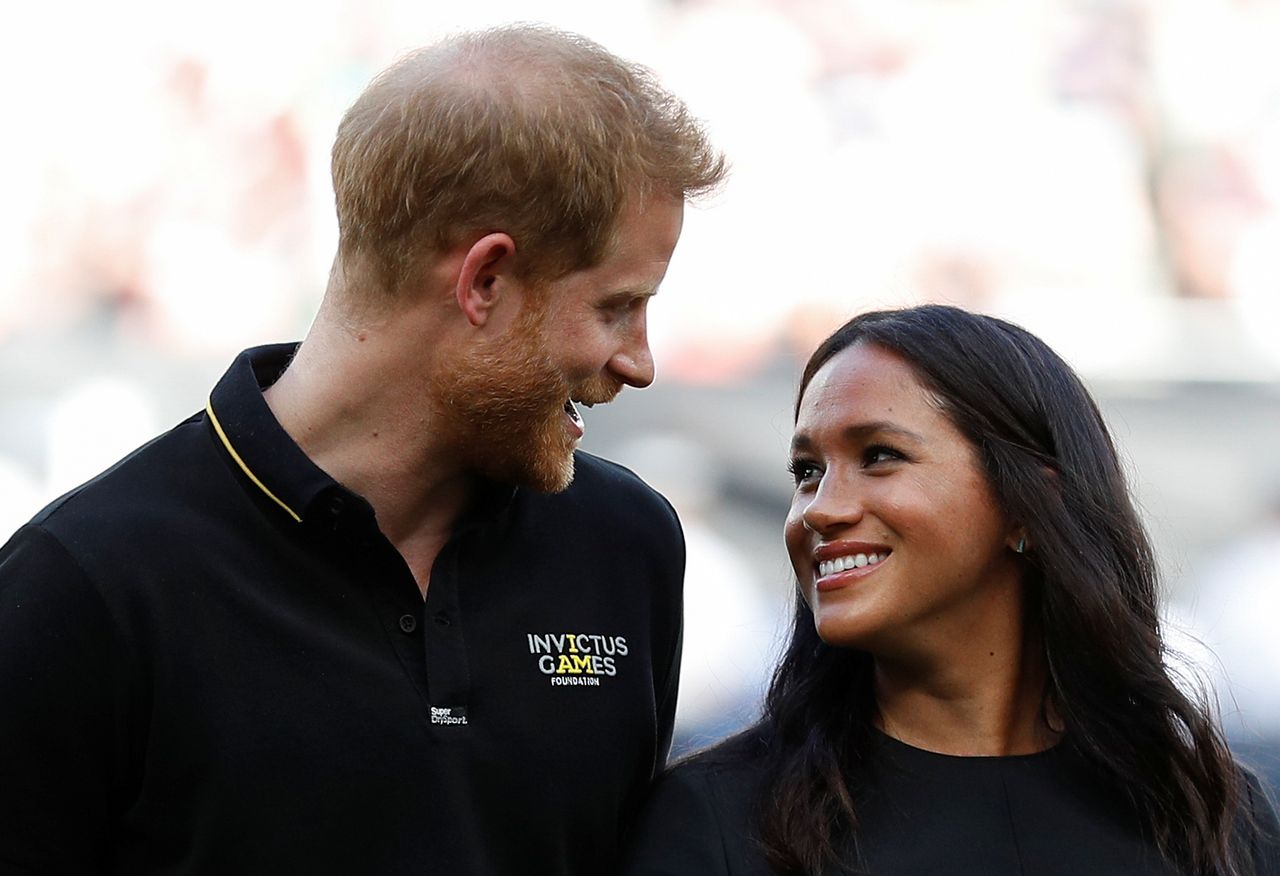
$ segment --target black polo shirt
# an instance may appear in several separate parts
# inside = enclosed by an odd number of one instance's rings
[[[619,466],[579,452],[571,488],[555,496],[488,484],[436,560],[425,604],[402,557],[380,532],[369,504],[313,465],[273,418],[260,390],[282,372],[294,347],[283,344],[242,353],[214,390],[207,408],[44,510],[0,551],[0,872],[454,874],[596,874],[612,872],[617,841],[668,749],[676,693],[683,544],[675,513],[661,497]]]

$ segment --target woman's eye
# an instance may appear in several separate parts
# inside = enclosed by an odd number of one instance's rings
[[[792,474],[795,484],[798,486],[809,480],[818,476],[819,472],[818,467],[810,461],[797,459],[793,460],[788,463],[787,470]]]
[[[863,455],[863,461],[864,465],[873,465],[881,463],[900,460],[904,458],[901,453],[890,447],[883,445],[873,445],[867,447]]]

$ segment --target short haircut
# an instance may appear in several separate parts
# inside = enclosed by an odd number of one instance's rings
[[[681,101],[663,89],[646,69],[619,59],[587,38],[539,26],[517,25],[460,35],[406,56],[377,77],[342,118],[333,150],[332,169],[340,234],[339,260],[371,267],[384,288],[394,295],[421,260],[458,243],[468,235],[504,231],[516,240],[518,274],[532,280],[549,280],[598,263],[606,252],[620,213],[630,199],[661,195],[684,199],[713,190],[725,177],[725,162]]]

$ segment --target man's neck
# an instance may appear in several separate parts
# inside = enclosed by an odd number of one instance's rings
[[[422,545],[443,545],[472,496],[471,480],[439,441],[433,438],[432,409],[420,376],[424,372],[421,357],[407,373],[401,336],[406,329],[392,320],[352,326],[319,319],[286,372],[265,393],[266,401],[283,428],[315,464],[341,484],[364,497],[374,508],[381,530],[403,554],[427,555]]]

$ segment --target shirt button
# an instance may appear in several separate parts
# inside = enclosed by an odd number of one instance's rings
[[[440,611],[433,617],[437,625],[444,626],[449,626],[452,622],[451,618],[448,613],[444,611]]]
[[[399,628],[406,634],[411,634],[416,630],[417,622],[416,618],[410,614],[404,614],[399,619]]]

